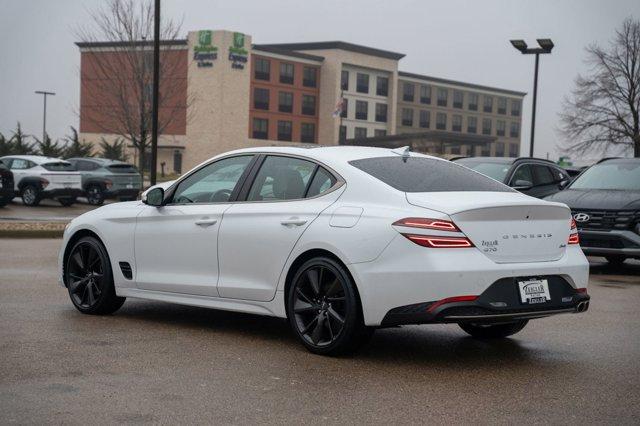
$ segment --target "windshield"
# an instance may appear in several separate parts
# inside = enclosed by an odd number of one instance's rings
[[[506,176],[510,168],[510,164],[508,164],[497,162],[490,162],[473,159],[460,159],[453,162],[472,169],[501,182],[504,182]]]
[[[608,162],[595,165],[587,170],[575,180],[571,186],[572,189],[590,189],[613,190],[640,190],[640,162],[627,161],[625,162]]]
[[[49,171],[75,171],[75,169],[73,165],[69,163],[65,162],[50,162],[52,163],[48,163],[42,164],[42,167]]]

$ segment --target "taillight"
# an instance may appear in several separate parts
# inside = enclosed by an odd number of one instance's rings
[[[112,187],[113,183],[113,182],[109,180],[105,180],[104,183],[106,188],[109,189]]]
[[[570,227],[571,234],[570,235],[568,240],[568,244],[572,245],[573,244],[579,244],[579,235],[577,232],[577,226],[574,218],[571,218]]]
[[[427,235],[405,234],[401,234],[405,237],[416,244],[424,247],[435,248],[464,248],[473,247],[473,245],[467,237],[453,237],[431,236]]]
[[[47,187],[49,185],[49,181],[47,179],[41,178],[40,177],[40,182],[41,186],[43,189]]]
[[[457,296],[443,299],[432,304],[427,310],[428,314],[432,312],[437,308],[445,304],[455,303],[460,302],[471,302],[477,300],[480,296],[464,295],[466,296]]]
[[[401,219],[392,224],[396,226],[412,227],[414,228],[429,229],[445,231],[460,232],[458,228],[453,222],[445,220],[425,218],[420,218],[411,217],[407,218]]]

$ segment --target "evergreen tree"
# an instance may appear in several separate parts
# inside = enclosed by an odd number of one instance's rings
[[[54,143],[47,133],[45,137],[44,141],[36,140],[38,147],[39,154],[44,156],[57,158],[62,157],[66,150],[65,147],[60,145],[57,140]]]
[[[121,138],[116,139],[111,145],[103,136],[99,145],[101,150],[100,155],[104,158],[115,160],[123,161],[127,161],[127,156],[125,150],[125,141]]]
[[[66,137],[67,145],[64,151],[63,156],[64,158],[85,157],[93,157],[93,143],[88,142],[79,139],[79,135],[76,129],[72,125],[70,127],[72,134]]]
[[[32,155],[37,153],[33,143],[29,142],[28,141],[29,136],[23,133],[19,121],[16,128],[10,141],[11,145],[12,155]]]
[[[10,155],[13,153],[11,140],[6,138],[1,132],[0,134],[0,157],[8,155]]]

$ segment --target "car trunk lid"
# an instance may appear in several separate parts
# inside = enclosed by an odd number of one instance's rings
[[[496,263],[542,262],[558,260],[564,254],[570,231],[570,211],[565,205],[547,202],[513,192],[434,192],[432,193],[406,193],[407,199],[410,204],[446,213],[479,250]]]

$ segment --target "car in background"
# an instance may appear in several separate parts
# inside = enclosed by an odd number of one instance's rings
[[[14,189],[13,174],[8,167],[0,160],[0,207],[3,207],[9,203],[14,197]]]
[[[89,158],[71,158],[67,160],[82,174],[82,187],[90,205],[102,205],[105,199],[115,198],[121,201],[131,201],[137,199],[142,186],[142,178],[136,167],[127,163],[121,161],[99,158],[87,157]]]
[[[559,192],[571,182],[569,174],[550,160],[546,160],[526,157],[516,158],[492,157],[458,157],[451,160],[456,163],[465,166],[492,178],[513,188],[525,194],[538,198],[542,198]]]
[[[75,202],[77,197],[82,195],[81,176],[69,162],[56,158],[32,155],[11,155],[0,158],[3,163],[9,167],[14,176],[14,195],[20,196],[26,206],[37,206],[44,198],[55,199],[63,206],[70,206]]]
[[[551,201],[565,203],[570,207],[579,232],[580,244],[585,254],[605,257],[610,263],[619,264],[630,258],[640,258],[640,158],[628,159],[617,158],[602,160],[589,168],[577,177],[565,190],[545,199]]]

